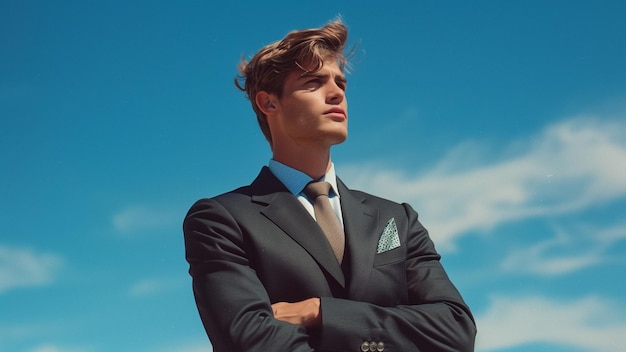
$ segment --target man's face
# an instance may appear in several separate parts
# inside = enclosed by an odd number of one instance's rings
[[[274,145],[326,147],[343,142],[347,136],[347,101],[345,96],[346,78],[334,60],[327,60],[320,71],[313,73],[304,73],[300,71],[293,71],[284,82],[282,98],[277,99],[277,109],[270,123]]]

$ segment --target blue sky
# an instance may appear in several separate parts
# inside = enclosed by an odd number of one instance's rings
[[[0,165],[0,352],[211,351],[194,306],[183,248],[181,222],[189,206],[198,198],[215,195],[250,182],[271,155],[247,100],[232,84],[238,60],[294,29],[319,26],[341,14],[350,29],[350,41],[359,45],[349,77],[349,141],[332,151],[338,174],[350,186],[414,205],[442,254],[445,267],[473,310],[479,326],[477,351],[621,351],[626,342],[626,280],[626,89],[626,1],[407,1],[397,5],[374,1],[295,2],[123,1],[1,1],[0,6]]]

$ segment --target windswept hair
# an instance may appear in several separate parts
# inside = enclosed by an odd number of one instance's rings
[[[289,73],[297,69],[307,72],[316,72],[322,69],[325,60],[332,59],[336,60],[340,69],[344,70],[346,63],[346,58],[343,53],[344,48],[346,44],[348,33],[346,26],[339,20],[335,20],[320,28],[292,31],[283,39],[265,46],[248,62],[244,57],[238,67],[240,74],[235,77],[235,84],[237,88],[245,92],[256,114],[259,125],[268,142],[272,145],[272,139],[266,116],[257,105],[255,97],[260,90],[272,94],[276,94],[279,98],[282,96],[283,84]]]

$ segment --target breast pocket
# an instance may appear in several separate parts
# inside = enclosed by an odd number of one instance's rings
[[[376,254],[374,260],[374,264],[373,262],[374,267],[391,264],[403,261],[406,259],[406,251],[404,245],[382,253]]]

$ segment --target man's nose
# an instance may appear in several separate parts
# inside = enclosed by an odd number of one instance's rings
[[[335,83],[331,83],[329,89],[327,97],[327,102],[333,104],[338,104],[342,102],[345,96],[345,91]]]

